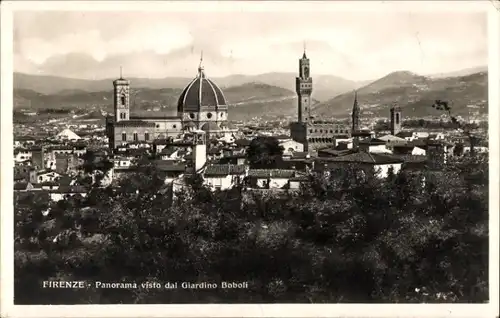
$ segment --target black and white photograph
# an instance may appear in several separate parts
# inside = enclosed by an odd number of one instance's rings
[[[474,1],[477,9],[458,10],[460,3],[449,1],[455,9],[418,10],[418,1],[399,7],[391,1],[340,8],[341,1],[221,2],[186,2],[166,1],[161,3],[117,1],[102,7],[79,6],[79,2],[22,5],[10,7],[10,30],[2,29],[2,45],[11,40],[11,61],[2,60],[2,81],[9,80],[11,86],[2,86],[2,134],[2,236],[13,250],[1,263],[11,262],[10,283],[13,306],[36,305],[314,304],[498,304],[498,253],[492,258],[491,249],[498,249],[498,224],[492,229],[492,212],[498,223],[498,127],[498,91],[498,63],[493,71],[491,46],[492,21],[500,16],[494,1]]]

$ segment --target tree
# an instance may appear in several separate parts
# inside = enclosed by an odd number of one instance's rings
[[[91,184],[99,186],[107,173],[113,168],[113,164],[108,158],[104,158],[99,156],[97,156],[95,152],[91,150],[87,150],[87,151],[82,157],[83,163],[80,167],[86,177],[85,179],[91,178]]]
[[[247,150],[247,158],[252,168],[274,168],[279,166],[282,161],[282,157],[284,149],[280,145],[278,139],[274,138],[276,137],[261,136],[253,139],[250,144]]]
[[[431,106],[437,110],[444,111],[449,117],[452,123],[457,129],[461,130],[464,135],[468,138],[470,146],[470,155],[473,156],[475,155],[475,146],[479,143],[479,138],[473,133],[473,129],[475,129],[478,125],[472,125],[465,123],[460,122],[457,117],[453,115],[451,111],[452,109],[448,101],[440,100],[435,100],[434,104]]]
[[[199,176],[189,177],[175,205],[163,194],[164,180],[153,163],[146,158],[138,161],[136,172],[124,177],[117,186],[93,189],[85,198],[72,197],[52,205],[31,196],[17,197],[15,203],[15,303],[63,304],[100,303],[257,303],[314,302],[483,302],[488,300],[488,157],[480,154],[473,157],[451,158],[443,171],[392,171],[387,179],[378,178],[372,169],[351,165],[318,174],[311,173],[309,181],[302,184],[300,191],[243,191],[239,189],[212,191],[204,186]],[[44,290],[39,283],[46,279],[127,282],[207,281],[248,281],[248,289],[198,291],[185,289],[89,289],[72,292],[62,289]],[[50,214],[42,214],[49,207]]]

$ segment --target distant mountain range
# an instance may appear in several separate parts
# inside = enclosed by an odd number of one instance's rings
[[[271,118],[281,115],[293,115],[296,109],[296,96],[295,92],[282,88],[261,83],[247,83],[242,85],[230,87],[224,90],[225,97],[230,103],[229,115],[231,120],[243,120],[254,117],[266,117]],[[97,108],[108,112],[112,112],[112,97],[109,91],[89,92],[78,90],[65,90],[57,94],[42,94],[33,90],[23,89],[14,89],[14,98],[15,108],[21,108],[34,110],[48,108],[71,108],[86,109]],[[160,89],[140,88],[131,90],[131,110],[160,110],[173,113],[176,111],[178,98],[183,90],[178,88],[164,88]]]
[[[487,113],[487,71],[474,72],[476,68],[452,73],[429,76],[424,76],[405,71],[394,72],[374,81],[355,82],[332,76],[322,76],[314,77],[313,104],[313,115],[324,118],[349,116],[351,112],[356,87],[359,103],[365,116],[387,116],[389,107],[394,103],[402,105],[405,116],[419,116],[440,115],[429,106],[436,99],[450,100],[456,113],[466,115],[470,112]],[[222,88],[230,105],[230,118],[234,120],[243,120],[257,117],[296,116],[297,100],[294,85],[295,73],[269,73],[254,76],[238,75],[212,79]],[[92,107],[112,111],[112,80],[88,80],[14,73],[14,107],[35,109],[46,108],[77,108]],[[150,109],[175,110],[178,97],[191,78],[144,79],[131,78],[131,91],[132,107],[136,109]]]
[[[20,73],[14,73],[14,88],[32,90],[44,94],[66,94],[70,94],[76,91],[85,92],[97,92],[106,91],[111,92],[113,79],[94,80],[76,79],[44,75],[32,75]],[[257,75],[232,75],[224,77],[218,77],[210,78],[223,89],[233,86],[238,86],[250,83],[260,83],[283,88],[293,91],[295,91],[295,77],[298,75],[294,73],[280,73],[276,72]],[[365,84],[365,81],[357,82],[345,79],[340,77],[327,75],[321,75],[313,78],[314,82],[313,98],[320,100],[326,100],[342,93],[349,91]],[[193,78],[173,77],[159,79],[137,78],[128,78],[131,82],[131,87],[135,88],[164,89],[162,88],[183,89]]]
[[[357,98],[363,114],[371,117],[388,116],[391,105],[396,104],[400,105],[405,116],[411,116],[422,117],[432,115],[438,116],[441,115],[430,106],[438,99],[449,101],[454,114],[467,116],[471,113],[488,114],[488,72],[481,72],[463,76],[443,77],[434,78],[423,76],[409,72],[403,71],[401,72],[394,72],[357,90]],[[324,102],[315,105],[313,112],[318,116],[344,116],[352,111],[354,94],[351,92],[342,94]]]

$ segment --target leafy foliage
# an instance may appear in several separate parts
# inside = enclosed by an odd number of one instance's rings
[[[153,303],[245,303],[300,302],[304,303],[363,302],[488,302],[488,159],[479,155],[453,161],[442,171],[390,172],[387,179],[376,178],[372,172],[350,167],[321,175],[312,175],[299,191],[243,191],[239,188],[213,192],[205,188],[198,177],[190,178],[173,203],[169,198],[161,174],[146,160],[140,164],[139,171],[122,180],[117,188],[93,188],[85,198],[75,197],[47,205],[47,199],[29,194],[15,197],[15,300],[16,304]],[[49,279],[139,283],[136,289],[41,289],[41,281]],[[142,281],[169,282],[248,282],[247,289],[148,289],[139,287]]]
[[[265,136],[260,136],[253,139],[250,144],[247,150],[247,158],[252,168],[273,168],[278,166],[282,160],[282,156],[284,150],[282,146],[280,146],[279,141],[275,137]]]

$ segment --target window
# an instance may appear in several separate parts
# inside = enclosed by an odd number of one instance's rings
[[[208,119],[212,118],[212,113],[207,113],[207,115],[206,115]]]
[[[149,139],[149,132],[145,132],[145,140],[148,141]]]
[[[156,124],[156,128],[160,128],[160,125],[158,124]]]
[[[194,113],[190,113],[189,116],[192,120],[193,119],[195,118],[195,114]]]
[[[172,126],[174,129],[178,127],[177,126],[176,124],[172,124],[174,125]]]
[[[310,133],[313,133],[313,129],[310,129]]]
[[[323,133],[323,131],[324,130],[320,129],[320,133]]]
[[[223,118],[224,117],[224,113],[220,113],[220,117]]]
[[[121,95],[121,105],[125,106],[126,104],[126,99],[125,95]]]
[[[127,136],[125,132],[123,132],[122,135],[122,141],[126,141],[127,140]]]
[[[396,113],[396,124],[399,124],[400,120],[400,114],[398,113]]]
[[[133,134],[133,139],[134,141],[138,141],[138,135],[135,131]]]
[[[339,133],[339,131],[337,130],[335,130],[335,133]]]

